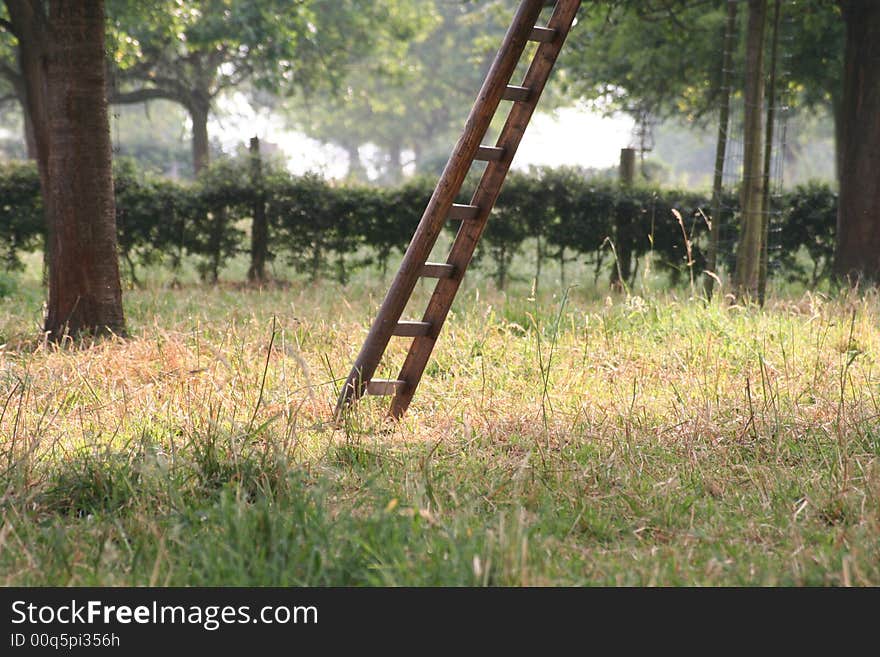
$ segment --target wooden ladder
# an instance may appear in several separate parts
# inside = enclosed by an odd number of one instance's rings
[[[522,0],[468,117],[464,130],[442,174],[352,369],[341,391],[336,408],[337,420],[351,404],[365,394],[393,396],[389,415],[398,419],[409,406],[442,327],[502,186],[514,156],[578,10],[582,0]],[[413,339],[397,379],[374,379],[374,375],[393,335]],[[437,284],[421,321],[400,320],[419,278],[437,278]],[[447,219],[462,222],[445,263],[432,263],[427,260]],[[469,205],[453,203],[474,161],[484,161],[488,164]],[[481,144],[502,100],[513,101],[505,124],[494,147]],[[509,84],[528,41],[538,42],[538,48],[521,85]],[[556,5],[546,27],[536,25],[543,8]]]

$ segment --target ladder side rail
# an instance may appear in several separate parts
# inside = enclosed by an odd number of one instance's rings
[[[353,401],[362,396],[382,357],[423,269],[425,263],[445,223],[450,210],[489,126],[544,5],[541,0],[524,0],[519,7],[489,71],[466,123],[464,131],[447,164],[406,251],[399,269],[387,293],[360,352],[341,392],[336,408],[337,417]]]
[[[433,350],[434,345],[460,285],[463,275],[471,261],[478,241],[481,237],[521,139],[531,118],[579,8],[582,0],[559,0],[547,27],[558,31],[554,41],[541,43],[524,79],[523,86],[532,90],[528,101],[515,103],[495,145],[504,149],[504,155],[500,160],[489,163],[474,194],[471,204],[482,208],[476,220],[462,223],[446,263],[455,266],[456,276],[439,280],[422,319],[431,324],[430,333],[414,339],[398,377],[406,383],[397,388],[388,414],[396,418],[401,416],[407,409]]]

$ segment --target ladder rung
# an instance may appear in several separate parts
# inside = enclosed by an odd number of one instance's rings
[[[462,220],[462,221],[475,219],[479,213],[480,209],[478,206],[469,205],[453,204],[449,214],[449,218],[455,220]]]
[[[337,402],[335,416],[337,422],[345,419],[346,410],[364,394],[390,396],[389,416],[396,419],[405,412],[424,374],[437,338],[448,316],[454,299],[495,204],[513,158],[583,0],[522,0],[468,116],[465,129],[445,167],[406,251],[402,262],[342,389]],[[405,360],[395,379],[373,378],[378,374],[394,335],[413,335]],[[399,321],[418,286],[419,277],[438,279],[421,321]],[[428,262],[442,223],[448,220],[460,220],[454,227],[459,231],[447,257],[438,262]],[[472,197],[461,198],[462,186],[476,158],[489,162]],[[513,102],[497,141],[485,138],[496,115],[499,98]],[[524,77],[519,78],[519,65],[526,51],[533,56]],[[556,7],[545,24],[543,7],[550,5]]]
[[[393,333],[394,336],[403,337],[415,337],[428,335],[431,325],[429,322],[402,320],[397,323]]]
[[[367,395],[386,396],[394,395],[399,387],[403,386],[404,381],[400,380],[380,379],[373,379],[368,382],[366,389]]]
[[[531,95],[531,90],[525,87],[512,85],[508,85],[506,88],[502,98],[505,100],[517,102],[524,102],[528,100]]]
[[[480,146],[477,151],[475,159],[483,161],[497,161],[502,159],[504,155],[505,149],[500,147]]]
[[[543,27],[535,27],[532,31],[529,37],[531,41],[541,42],[544,43],[551,42],[556,38],[557,30]]]
[[[436,263],[427,262],[423,266],[421,276],[433,278],[453,278],[455,271],[455,266],[450,264]]]

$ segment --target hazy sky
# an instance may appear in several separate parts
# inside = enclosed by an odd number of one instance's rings
[[[514,161],[513,168],[525,169],[532,165],[581,165],[587,167],[605,167],[617,164],[620,149],[630,145],[633,121],[626,117],[605,118],[581,108],[564,108],[549,114],[537,113],[529,125]],[[220,138],[225,150],[233,150],[256,134],[262,141],[278,144],[288,160],[290,170],[298,174],[314,171],[331,178],[344,176],[347,170],[347,157],[343,151],[320,143],[305,136],[285,129],[282,120],[264,111],[254,111],[242,95],[238,94],[229,101],[221,118],[212,120],[209,126],[209,133]],[[365,162],[370,162],[370,148],[364,148],[361,155]],[[449,143],[450,152],[454,144]]]

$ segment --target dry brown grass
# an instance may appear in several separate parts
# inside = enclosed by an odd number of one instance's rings
[[[880,307],[875,296],[773,300],[766,311],[675,299],[610,298],[601,304],[548,297],[537,303],[523,297],[467,292],[458,302],[409,413],[398,425],[384,421],[385,400],[365,399],[341,428],[331,422],[336,387],[353,360],[380,292],[374,288],[341,295],[333,286],[256,291],[228,289],[153,290],[128,294],[132,337],[61,349],[14,336],[0,352],[0,466],[4,471],[2,538],[22,556],[2,561],[0,581],[107,581],[101,568],[86,569],[93,539],[82,537],[73,573],[44,566],[53,550],[30,524],[49,521],[77,536],[82,514],[100,515],[117,542],[116,526],[186,552],[192,546],[179,536],[180,504],[214,505],[210,486],[247,485],[249,505],[264,485],[275,492],[291,471],[304,472],[333,522],[372,523],[394,497],[404,512],[421,518],[419,538],[463,546],[450,582],[571,583],[880,583],[880,408],[876,360],[880,351]],[[92,479],[108,465],[95,455],[119,453],[138,478],[122,501],[89,510],[75,501],[49,502],[66,467],[89,453],[96,461],[83,471]],[[170,582],[217,581],[188,575],[164,548],[160,570]],[[419,559],[406,551],[393,571],[395,582],[425,582],[414,570]],[[143,582],[144,570],[123,550],[114,557],[124,581]],[[405,344],[395,342],[381,374],[395,376]],[[147,480],[147,466],[174,473],[173,483]],[[14,574],[28,559],[41,567],[24,576]],[[279,582],[277,573],[241,581]],[[68,471],[65,485],[86,485]],[[483,550],[476,573],[471,549]],[[183,500],[161,487],[176,486]]]

